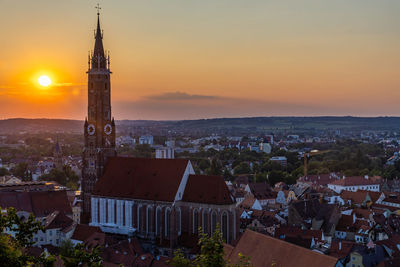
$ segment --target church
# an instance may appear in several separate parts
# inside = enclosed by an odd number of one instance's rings
[[[219,226],[226,243],[231,243],[237,238],[239,230],[239,218],[234,199],[227,187],[223,178],[219,176],[196,175],[190,161],[186,159],[165,159],[122,157],[117,156],[115,141],[116,129],[114,119],[111,115],[110,57],[104,52],[100,20],[98,12],[94,51],[90,53],[88,65],[88,114],[84,126],[84,141],[82,179],[83,211],[81,220],[93,226],[99,226],[104,232],[129,236],[135,236],[153,243],[171,248],[185,244],[196,238],[200,226],[205,233],[212,233]]]

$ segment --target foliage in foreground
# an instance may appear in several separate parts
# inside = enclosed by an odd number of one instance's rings
[[[34,244],[32,241],[34,234],[41,230],[44,230],[40,222],[35,220],[35,218],[31,213],[28,218],[23,218],[18,216],[16,210],[13,208],[9,208],[6,213],[2,213],[0,216],[0,231],[3,233],[7,230],[14,233],[12,237],[8,234],[0,234],[0,266],[10,266],[21,267],[30,266],[53,267],[56,260],[54,256],[47,253],[43,253],[38,257],[30,256],[27,252],[28,248]],[[74,247],[70,241],[62,251],[61,259],[66,267],[78,266],[97,267],[101,266],[102,260],[99,254],[99,248],[96,248],[88,252],[82,244],[75,246]]]
[[[249,267],[253,266],[251,263],[249,258],[239,253],[239,260],[237,264],[231,264],[224,259],[224,252],[223,239],[222,234],[218,226],[215,232],[210,236],[202,231],[200,227],[199,243],[200,249],[200,254],[196,256],[193,260],[187,259],[182,251],[183,250],[179,250],[175,251],[173,259],[169,263],[169,265],[177,267]]]

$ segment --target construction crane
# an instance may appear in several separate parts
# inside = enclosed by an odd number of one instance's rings
[[[308,159],[312,157],[312,156],[324,154],[328,152],[330,152],[330,150],[325,150],[321,151],[317,150],[311,150],[310,152],[304,153],[304,176],[307,176],[308,174]]]

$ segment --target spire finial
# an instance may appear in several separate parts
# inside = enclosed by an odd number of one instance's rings
[[[97,10],[97,15],[99,16],[101,14],[99,13],[101,8],[98,2],[96,7],[95,7]]]

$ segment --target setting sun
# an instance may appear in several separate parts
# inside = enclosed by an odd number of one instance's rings
[[[38,80],[39,84],[46,87],[50,85],[52,83],[51,79],[47,76],[45,75],[43,75],[39,77]]]

